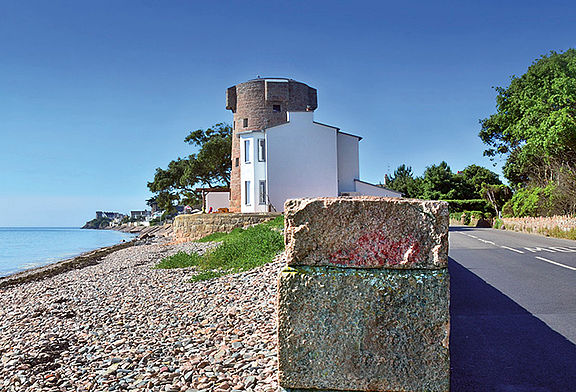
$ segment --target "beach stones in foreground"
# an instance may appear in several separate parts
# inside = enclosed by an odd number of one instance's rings
[[[448,210],[446,202],[439,202],[367,197],[288,200],[286,204],[286,251],[287,267],[280,273],[278,295],[278,318],[279,386],[289,392],[310,391],[431,391],[448,391],[450,384],[449,339],[449,277],[447,268]]]

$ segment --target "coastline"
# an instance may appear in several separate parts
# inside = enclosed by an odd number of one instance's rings
[[[57,275],[61,273],[75,269],[79,269],[96,264],[103,258],[108,255],[117,251],[134,245],[138,238],[135,238],[130,241],[124,242],[114,245],[100,248],[86,252],[72,258],[62,260],[46,265],[32,268],[17,272],[0,278],[0,289],[11,286],[34,281],[40,280]]]
[[[23,283],[45,279],[71,270],[84,268],[96,264],[108,255],[117,251],[133,246],[148,243],[155,238],[163,238],[168,239],[171,235],[171,225],[165,225],[161,226],[154,226],[148,227],[142,226],[128,227],[121,226],[117,229],[106,229],[119,231],[127,233],[138,234],[133,240],[123,242],[113,245],[99,248],[85,252],[73,257],[58,261],[45,265],[31,268],[0,277],[0,289]]]

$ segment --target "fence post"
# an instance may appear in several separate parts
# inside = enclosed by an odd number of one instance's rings
[[[285,204],[286,222],[285,234],[287,266],[281,273],[279,279],[278,306],[279,379],[280,389],[291,392],[317,391],[449,391],[449,279],[447,265],[449,216],[447,203],[441,202],[371,197],[290,199]]]

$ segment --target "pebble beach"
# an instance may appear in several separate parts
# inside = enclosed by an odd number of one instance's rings
[[[274,262],[250,271],[200,282],[188,283],[195,270],[189,268],[165,270],[152,269],[162,258],[182,250],[203,252],[215,244],[204,243],[163,244],[158,243],[132,246],[107,255],[96,264],[62,273],[42,280],[19,284],[0,289],[0,391],[118,391],[131,390],[154,391],[276,391],[278,387],[276,377],[277,362],[275,309],[277,276],[283,264],[280,255]]]

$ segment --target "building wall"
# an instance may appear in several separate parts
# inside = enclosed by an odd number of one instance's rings
[[[359,173],[359,138],[357,137],[341,133],[338,133],[337,137],[338,147],[338,184],[339,192],[351,192],[355,191],[355,184],[354,180],[360,178]]]
[[[278,79],[256,79],[227,88],[226,107],[234,113],[234,126],[232,144],[232,166],[230,182],[231,195],[230,206],[231,210],[237,212],[241,211],[241,189],[240,166],[236,166],[236,159],[240,158],[241,150],[240,141],[236,133],[249,130],[260,130],[280,124],[287,123],[287,111],[298,111],[315,110],[317,106],[317,90],[304,84],[290,79]],[[243,127],[243,118],[248,118],[248,127]],[[274,105],[280,105],[280,111],[274,111]]]
[[[253,132],[246,134],[241,134],[239,138],[240,151],[240,157],[241,179],[240,183],[241,187],[241,213],[256,212],[268,212],[268,205],[265,203],[260,203],[259,187],[260,181],[266,181],[266,160],[259,162],[258,149],[258,139],[265,139],[265,132]],[[249,141],[250,145],[250,161],[246,163],[244,145],[245,141]],[[250,180],[250,205],[246,205],[246,189],[245,182]]]
[[[207,192],[205,197],[206,207],[205,205],[206,211],[209,211],[211,207],[213,211],[217,211],[220,208],[229,208],[230,202],[230,192]]]
[[[268,129],[266,133],[268,193],[269,201],[276,211],[283,211],[285,199],[293,198],[328,196],[338,196],[337,138],[335,129],[313,123],[313,112],[289,112],[289,123]]]

